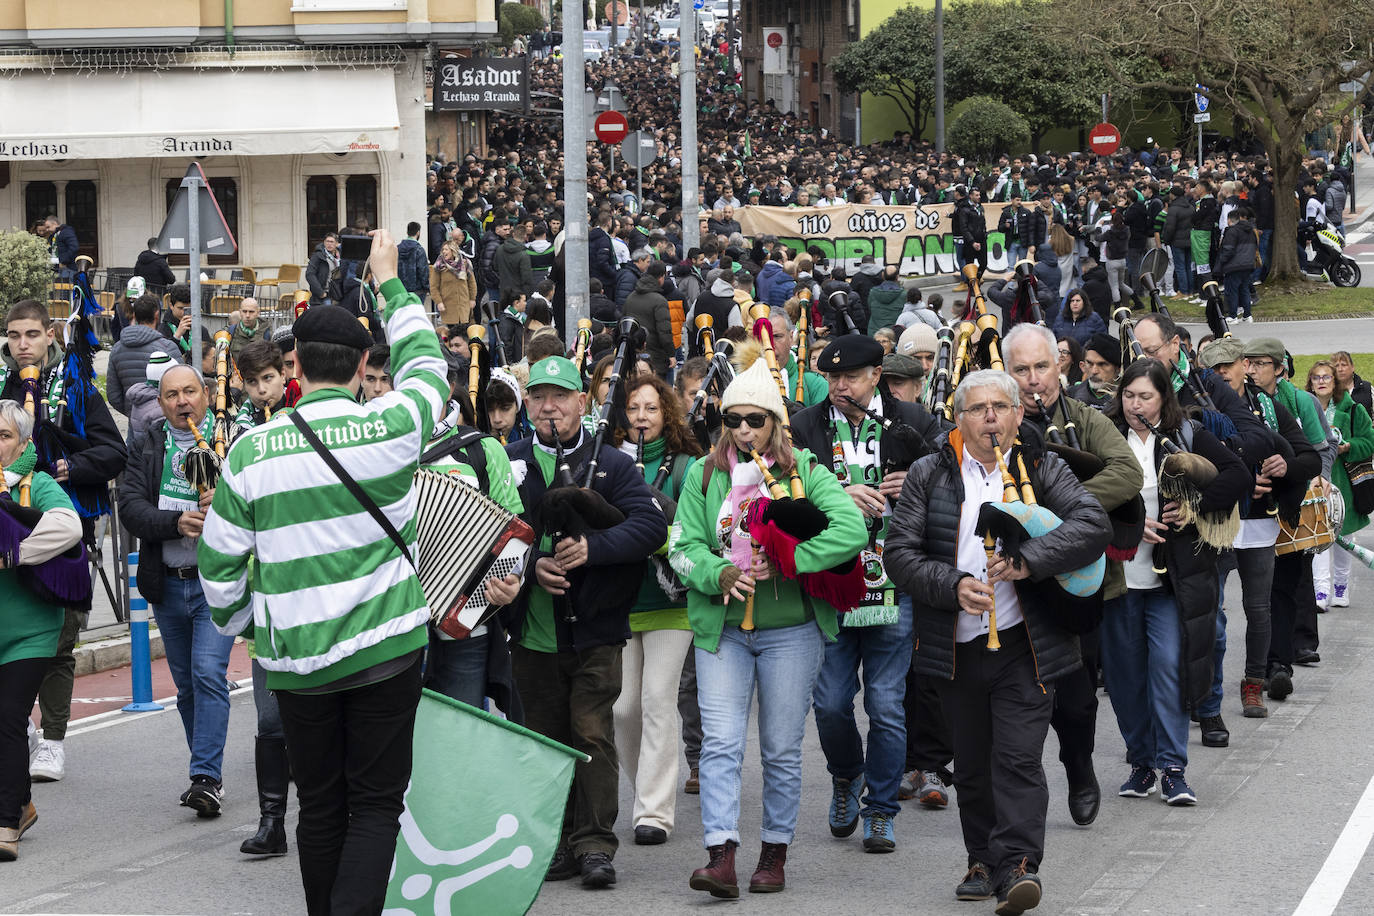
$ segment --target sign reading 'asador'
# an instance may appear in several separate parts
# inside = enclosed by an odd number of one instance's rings
[[[526,58],[473,58],[448,59],[440,63],[434,86],[433,106],[436,111],[444,110],[524,109],[528,101],[528,63]]]

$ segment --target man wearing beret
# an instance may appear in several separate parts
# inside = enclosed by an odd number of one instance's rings
[[[897,400],[880,388],[885,348],[871,337],[852,334],[836,338],[821,352],[817,366],[830,383],[827,401],[802,410],[792,419],[795,439],[836,475],[866,519],[868,539],[862,554],[867,590],[861,606],[844,617],[836,641],[828,644],[813,698],[819,735],[834,787],[828,822],[833,836],[848,837],[862,820],[864,850],[879,853],[895,850],[894,816],[900,808],[898,795],[907,753],[903,700],[912,651],[913,609],[909,595],[900,594],[884,570],[883,551],[894,499],[899,495],[911,462],[932,451],[943,429],[920,405]],[[866,754],[854,717],[853,705],[862,666],[869,726]],[[886,430],[869,413],[909,428]]]
[[[230,636],[252,628],[267,685],[277,696],[301,810],[297,838],[308,913],[381,912],[406,789],[411,773],[413,732],[429,613],[412,560],[416,547],[414,470],[448,399],[445,360],[432,324],[420,302],[397,278],[397,247],[385,230],[375,230],[368,263],[381,285],[382,312],[392,349],[394,391],[363,404],[356,402],[373,337],[350,312],[338,306],[316,305],[295,321],[293,329],[302,395],[294,408],[241,436],[226,455],[196,555],[205,596],[219,631]],[[488,580],[493,602],[501,585],[513,596],[516,583]]]
[[[1068,388],[1068,395],[1102,412],[1111,403],[1121,374],[1122,353],[1119,340],[1105,333],[1093,334],[1085,346],[1085,355],[1080,364],[1084,380]]]
[[[594,440],[580,422],[587,404],[580,373],[570,359],[554,355],[532,365],[524,402],[537,435],[512,442],[506,449],[525,510],[522,515],[538,536],[531,562],[535,580],[508,603],[504,616],[512,640],[511,660],[528,727],[589,755],[591,761],[576,768],[563,819],[560,843],[545,880],[565,880],[580,875],[582,886],[595,889],[617,883],[612,861],[619,845],[614,829],[618,813],[618,765],[612,710],[621,690],[621,652],[630,635],[629,614],[645,576],[647,558],[667,542],[667,521],[653,492],[628,455],[610,446],[600,450],[592,480],[573,505],[577,519],[546,520],[550,491],[556,481],[559,445],[574,481],[585,481]],[[610,508],[622,519],[608,526],[596,519]]]

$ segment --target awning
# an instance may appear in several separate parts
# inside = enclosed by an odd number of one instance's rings
[[[27,73],[12,79],[0,78],[0,160],[32,160],[328,153],[398,149],[399,126],[393,69],[318,70],[135,71],[127,74]]]

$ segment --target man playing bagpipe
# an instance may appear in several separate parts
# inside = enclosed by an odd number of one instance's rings
[[[1015,443],[1023,414],[1017,382],[1005,373],[982,369],[966,376],[952,399],[958,426],[940,443],[940,451],[913,464],[895,510],[886,552],[886,569],[897,588],[910,594],[917,609],[914,669],[939,680],[941,695],[952,731],[960,812],[969,870],[955,891],[958,899],[977,900],[997,896],[999,916],[1015,916],[1038,905],[1048,792],[1041,759],[1052,711],[1055,681],[1081,667],[1078,639],[1061,625],[1065,605],[1101,598],[1102,555],[1111,537],[1106,512],[1061,459]],[[1020,473],[1022,496],[1008,470],[1008,460]]]
[[[46,308],[35,300],[24,300],[12,306],[6,318],[7,342],[0,349],[0,399],[13,400],[31,409],[34,420],[33,440],[37,454],[37,469],[52,476],[69,496],[82,520],[84,541],[92,543],[95,518],[110,511],[109,483],[124,470],[127,454],[124,441],[106,403],[93,383],[87,340],[70,341],[67,350],[56,342],[55,328]],[[34,778],[43,781],[60,780],[65,772],[64,739],[69,718],[75,666],[73,648],[91,605],[67,609],[55,662],[45,677],[39,695],[44,740],[30,768]],[[73,338],[82,334],[81,320],[68,329]],[[87,353],[87,358],[68,358],[79,353]]]
[[[1087,490],[1111,516],[1115,531],[1124,527],[1134,532],[1127,539],[1132,547],[1138,543],[1145,512],[1139,499],[1144,473],[1123,437],[1103,414],[1064,394],[1059,384],[1056,338],[1046,327],[1032,324],[1019,324],[1008,333],[1002,345],[1008,371],[1020,387],[1026,426],[1033,426],[1056,450],[1074,460],[1069,463]],[[1097,711],[1098,634],[1095,621],[1078,635],[1085,665],[1057,681],[1051,722],[1059,738],[1060,756],[1068,779],[1070,815],[1079,826],[1094,822],[1100,805],[1100,789],[1093,766]],[[1104,600],[1121,596],[1127,590],[1120,554],[1109,549],[1104,584]]]
[[[667,540],[667,522],[658,501],[629,456],[616,449],[602,449],[581,423],[587,401],[580,374],[570,359],[552,355],[531,366],[525,401],[536,435],[510,443],[507,450],[528,521],[538,537],[531,566],[535,575],[504,613],[513,639],[513,668],[528,727],[590,755],[591,761],[577,770],[567,804],[560,845],[547,873],[547,880],[564,880],[579,874],[584,887],[603,888],[617,881],[612,861],[619,844],[613,828],[618,815],[618,770],[612,708],[621,690],[621,651],[630,634],[629,614],[645,574],[647,558]],[[620,345],[615,376],[624,363],[627,336]]]
[[[809,449],[836,476],[866,520],[866,541],[862,555],[866,590],[862,605],[842,618],[836,641],[828,644],[813,696],[818,730],[832,778],[833,797],[829,813],[829,828],[836,837],[850,836],[862,816],[864,848],[871,852],[887,852],[896,848],[892,819],[900,809],[898,793],[906,756],[906,727],[901,703],[910,662],[913,610],[910,595],[899,593],[884,570],[883,551],[892,515],[892,502],[898,496],[912,462],[931,451],[944,430],[920,405],[900,402],[884,393],[879,384],[885,350],[874,338],[852,334],[837,338],[822,351],[818,362],[829,383],[828,400],[797,413],[792,421],[796,445]],[[863,667],[865,707],[869,717],[867,754],[855,722],[853,705]]]

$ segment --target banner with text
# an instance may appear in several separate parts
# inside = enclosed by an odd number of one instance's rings
[[[522,57],[492,58],[478,57],[443,59],[436,69],[433,91],[433,107],[435,111],[455,110],[526,109],[529,102],[528,58]]]
[[[773,235],[796,252],[811,246],[820,248],[833,265],[842,266],[850,276],[857,271],[863,257],[871,254],[878,263],[897,267],[902,277],[912,277],[959,273],[961,267],[951,225],[954,204],[900,206],[843,204],[829,207],[790,207],[744,206],[735,212],[745,236]],[[983,204],[988,233],[988,271],[1010,271],[1013,267],[1002,233],[995,230],[1005,203]]]

